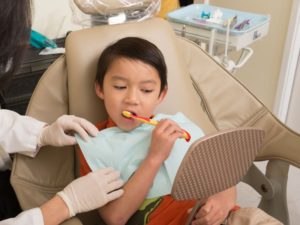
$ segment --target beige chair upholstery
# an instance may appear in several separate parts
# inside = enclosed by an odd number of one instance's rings
[[[266,131],[266,138],[263,146],[256,160],[270,160],[266,175],[262,174],[253,166],[244,181],[250,184],[262,195],[261,207],[275,217],[288,224],[288,220],[285,196],[286,176],[289,164],[300,167],[300,137],[282,124],[270,113],[262,103],[258,100],[242,85],[196,45],[192,42],[176,36],[167,21],[160,19],[154,18],[138,23],[132,23],[109,26],[100,26],[70,33],[66,41],[66,54],[58,59],[45,73],[39,82],[34,92],[27,110],[28,115],[50,123],[63,114],[72,114],[86,118],[95,123],[105,119],[106,115],[102,102],[96,97],[94,90],[94,79],[96,71],[96,63],[101,52],[108,44],[126,36],[136,36],[145,38],[157,45],[162,51],[165,57],[168,69],[169,92],[166,99],[157,111],[165,113],[174,113],[180,111],[184,113],[208,133],[229,128],[245,126],[259,127]],[[34,159],[19,154],[15,156],[11,180],[23,210],[39,206],[76,177],[77,162],[73,147],[56,148],[52,147],[44,147]],[[68,224],[82,224],[78,218],[73,218]],[[273,185],[274,179],[280,187],[283,192],[277,191]],[[83,224],[96,224],[95,219],[90,218],[89,222]]]

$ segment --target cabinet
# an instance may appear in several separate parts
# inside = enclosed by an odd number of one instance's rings
[[[0,94],[0,103],[2,109],[7,109],[12,110],[24,115],[26,111],[32,93],[40,78],[45,71],[61,54],[47,55],[39,55],[40,49],[36,49],[30,46],[26,51],[25,55],[20,68],[13,78],[9,84]],[[64,46],[64,39],[57,39],[56,42],[60,47]]]

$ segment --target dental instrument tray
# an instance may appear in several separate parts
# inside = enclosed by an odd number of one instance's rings
[[[229,33],[230,35],[229,46],[234,47],[238,50],[247,46],[253,42],[261,38],[267,34],[270,20],[270,16],[224,8],[219,7],[206,4],[193,4],[188,6],[187,6],[171,12],[167,14],[167,19],[172,25],[176,33],[177,33],[183,36],[209,41],[212,35],[212,31],[216,31],[213,38],[215,42],[225,44],[227,26],[230,20]]]

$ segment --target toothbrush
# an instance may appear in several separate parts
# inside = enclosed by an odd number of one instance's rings
[[[139,116],[135,115],[132,113],[128,111],[124,111],[123,110],[122,115],[128,118],[132,118],[141,122],[151,125],[156,126],[158,123],[158,121],[152,119]],[[191,136],[188,132],[183,129],[182,130],[183,134],[182,138],[183,138],[188,142],[190,141],[191,137]]]

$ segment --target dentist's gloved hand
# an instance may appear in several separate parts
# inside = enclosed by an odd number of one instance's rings
[[[50,125],[45,126],[42,131],[38,138],[37,142],[39,147],[47,145],[56,146],[61,146],[72,145],[76,144],[76,140],[74,136],[69,132],[75,132],[79,134],[84,140],[88,140],[88,135],[96,136],[99,130],[91,123],[85,119],[71,115],[63,115],[58,118],[55,122]]]
[[[69,211],[71,217],[78,213],[85,212],[98,208],[115,199],[119,197],[124,193],[123,189],[118,189],[123,185],[123,181],[119,179],[120,173],[111,168],[105,168],[88,174],[82,177],[75,180],[65,187],[63,191],[57,193],[64,201],[68,207]]]

